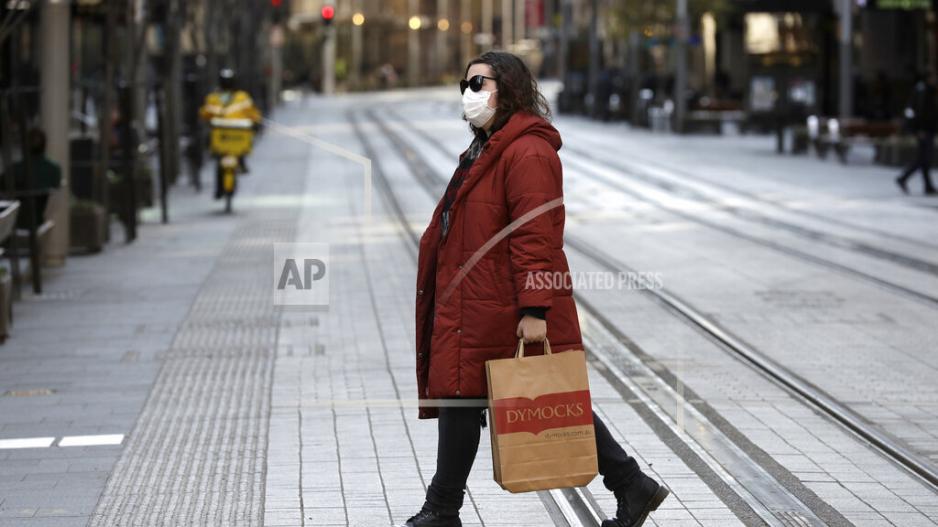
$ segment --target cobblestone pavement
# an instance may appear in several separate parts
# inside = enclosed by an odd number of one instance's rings
[[[419,90],[288,102],[258,144],[231,217],[216,212],[221,206],[184,188],[173,189],[173,223],[163,226],[149,219],[135,244],[112,243],[103,254],[75,258],[49,275],[47,294],[17,303],[14,336],[0,348],[0,527],[148,525],[385,526],[398,524],[418,509],[435,467],[436,423],[416,420],[413,366],[413,246],[388,207],[386,191],[392,191],[417,233],[425,226],[435,199],[417,184],[409,156],[418,156],[446,179],[468,136],[449,91]],[[934,307],[902,289],[938,297],[938,283],[927,264],[938,261],[930,200],[897,196],[885,169],[773,156],[771,139],[659,136],[562,116],[568,234],[634,269],[661,273],[665,289],[679,295],[762,352],[820,387],[923,456],[938,456]],[[610,362],[591,360],[590,379],[595,404],[626,449],[674,492],[650,523],[664,526],[807,525],[798,515],[765,517],[743,487],[790,494],[830,525],[936,525],[938,497],[935,491],[669,312],[649,295],[621,289],[585,288],[578,293],[628,338],[629,346],[618,345],[584,308],[583,326],[590,343],[603,348]],[[275,308],[272,303],[271,244],[285,241],[329,243],[330,301],[327,309]],[[528,527],[559,524],[539,494],[507,494],[492,481],[490,447],[484,436],[462,516],[466,526]],[[765,479],[747,482],[733,465],[706,464],[722,454],[699,430],[681,430],[693,412],[705,426],[704,432],[723,434]],[[369,186],[359,165],[330,145],[364,155],[363,137],[375,154],[376,175]],[[609,271],[588,256],[568,247],[571,269],[584,272]],[[615,501],[597,478],[589,487],[600,508],[611,513]],[[67,446],[74,436],[117,436],[117,445]],[[415,152],[404,152],[360,110],[366,107]],[[623,390],[610,373],[610,364],[630,374],[642,392]],[[3,440],[49,438],[50,447],[5,448]],[[642,385],[641,369],[658,372],[669,391]],[[757,241],[762,240],[856,270],[854,274]],[[898,259],[858,247],[881,248]],[[363,215],[371,191],[371,220]]]
[[[601,185],[581,157],[566,153],[566,172],[568,233],[592,243],[641,271],[662,273],[666,288],[689,296],[693,305],[704,306],[707,315],[740,333],[743,338],[837,396],[872,421],[926,455],[934,456],[937,393],[932,382],[934,329],[926,322],[931,309],[867,283],[821,270],[779,255],[667,215],[654,205],[650,191],[633,198],[612,185]],[[642,295],[597,290],[580,292],[596,304],[657,363],[666,366],[757,446],[756,455],[770,458],[856,524],[931,524],[936,520],[935,493],[917,482],[802,404],[752,372]],[[682,172],[667,175],[686,184],[704,178],[688,167],[697,154],[713,163],[700,172],[715,180],[725,166],[738,189],[820,217],[833,209],[849,211],[836,217],[857,239],[878,243],[917,258],[934,258],[927,235],[933,212],[918,206],[919,200],[896,197],[886,170],[837,166],[804,159],[767,158],[748,138],[735,143],[736,155],[729,155],[734,143],[705,138],[673,139],[562,117],[557,121],[568,145],[588,144],[609,166],[621,159],[649,159]],[[465,146],[465,131],[447,115],[457,111],[454,104],[421,102],[397,107],[387,118],[414,121],[416,130],[392,124],[446,175],[450,161],[431,142],[442,142],[453,156]],[[935,277],[892,266],[886,276],[928,292],[936,286]],[[573,270],[604,272],[596,263],[567,248]],[[844,261],[872,273],[888,266],[854,255]],[[794,237],[747,225],[739,229],[791,244]],[[903,243],[875,232],[868,216],[882,217],[875,230],[898,229]],[[833,258],[837,250],[800,241],[807,251]],[[720,213],[701,206],[683,205],[709,220]],[[723,193],[712,201],[739,206],[740,198]],[[825,182],[807,191],[806,175]],[[682,197],[654,197],[672,206]],[[752,177],[743,180],[740,166],[748,164]],[[838,185],[851,188],[844,197],[835,194]],[[621,142],[610,141],[609,129],[621,134]],[[633,189],[642,185],[631,178],[623,180]],[[610,177],[624,178],[621,168]]]

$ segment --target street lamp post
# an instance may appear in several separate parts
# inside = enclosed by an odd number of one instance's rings
[[[525,18],[526,14],[526,9],[525,9],[527,0],[515,0],[515,7],[514,20],[515,24],[514,33],[514,38],[516,42],[526,38],[525,30],[526,26],[526,22]]]
[[[566,83],[568,55],[569,39],[572,28],[572,0],[560,0],[561,18],[561,23],[559,28],[558,51],[557,55],[558,63],[557,67],[558,75],[562,83]]]
[[[352,86],[357,88],[361,81],[362,55],[362,27],[365,22],[364,14],[361,11],[360,0],[356,4],[357,8],[352,16],[351,41],[352,64],[350,70],[350,82]]]
[[[47,135],[48,156],[60,166],[63,177],[62,191],[68,197],[70,184],[69,102],[70,96],[69,42],[71,10],[70,2],[59,0],[44,0],[41,5],[40,28],[41,89],[40,98],[42,127]],[[52,213],[56,228],[52,230],[51,239],[46,258],[49,263],[63,264],[69,249],[69,199],[58,201]]]
[[[446,73],[451,68],[448,42],[450,26],[448,4],[450,0],[437,0],[437,27],[435,52],[436,54],[435,66],[436,80],[438,81],[441,75]]]
[[[471,58],[472,48],[472,42],[471,37],[473,30],[473,24],[471,18],[471,0],[461,0],[460,9],[460,34],[461,32],[460,47],[461,63],[466,65]]]
[[[674,109],[674,128],[677,133],[683,133],[684,129],[687,109],[686,93],[688,80],[688,71],[687,56],[689,31],[688,8],[688,0],[677,0],[677,18],[675,31],[676,35],[675,58]]]
[[[481,46],[483,51],[491,50],[493,37],[493,0],[482,0],[482,12],[481,29],[484,36],[484,41]]]
[[[502,35],[501,44],[503,49],[508,50],[513,43],[514,40],[512,20],[513,12],[512,0],[501,0],[502,21],[501,22]],[[519,3],[525,0],[518,0]]]
[[[270,59],[270,75],[268,81],[268,108],[271,111],[279,105],[282,88],[283,64],[283,47],[285,40],[285,35],[282,23],[279,19],[270,29],[269,39]]]
[[[840,0],[840,29],[839,56],[840,60],[839,107],[839,114],[842,120],[851,117],[853,106],[852,65],[852,36],[853,32],[852,9],[852,0]]]
[[[591,0],[589,44],[588,92],[590,96],[591,106],[589,109],[590,114],[597,115],[600,102],[598,99],[598,91],[600,51],[600,44],[598,32],[599,16],[599,0]]]
[[[422,26],[422,22],[418,12],[418,0],[409,0],[409,11],[411,15],[408,21],[409,30],[408,35],[408,82],[410,86],[416,86],[419,82],[420,36],[419,32]]]
[[[336,36],[333,21],[335,14],[335,10],[334,6],[330,4],[325,4],[321,10],[321,16],[324,27],[324,39],[322,47],[322,81],[321,90],[324,95],[330,95],[334,93],[335,85]]]

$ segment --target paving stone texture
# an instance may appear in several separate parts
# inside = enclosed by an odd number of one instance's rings
[[[116,238],[102,254],[76,257],[48,274],[46,293],[16,303],[14,334],[0,349],[0,439],[55,437],[53,447],[0,451],[0,527],[149,525],[396,526],[419,508],[435,467],[436,423],[416,420],[413,366],[413,245],[381,197],[385,188],[365,178],[361,165],[320,141],[363,155],[352,120],[370,143],[387,183],[418,233],[424,228],[435,200],[417,184],[407,159],[361,110],[368,107],[446,179],[468,138],[455,98],[445,90],[419,90],[288,102],[256,147],[231,217],[220,213],[220,204],[181,186],[172,190],[172,223],[163,226],[149,210],[137,241],[125,246]],[[858,152],[849,167],[807,158],[777,157],[766,137],[676,138],[563,116],[556,121],[569,148],[563,152],[569,236],[598,247],[626,267],[662,274],[664,286],[779,363],[818,386],[921,455],[938,461],[938,409],[935,307],[898,289],[938,297],[938,279],[918,262],[938,262],[938,246],[933,237],[935,200],[897,196],[887,169],[870,166]],[[751,369],[639,291],[595,288],[579,291],[643,351],[648,364],[667,371],[749,444],[747,454],[812,494],[852,525],[935,525],[938,521],[937,493],[848,433]],[[614,434],[648,471],[667,483],[674,494],[652,518],[653,525],[759,525],[719,490],[725,481],[682,458],[598,370],[590,368],[594,400]],[[273,303],[272,243],[293,241],[329,243],[330,304],[326,309],[276,308]],[[508,495],[491,480],[491,450],[485,436],[471,477],[462,521],[468,526],[530,527],[554,524],[537,494]],[[61,447],[65,435],[126,434],[120,446]],[[588,487],[606,513],[615,509],[614,500],[597,479]],[[605,271],[596,262],[568,248],[574,271]],[[902,262],[855,250],[861,244],[901,255]],[[370,220],[364,216],[369,189],[372,196]]]

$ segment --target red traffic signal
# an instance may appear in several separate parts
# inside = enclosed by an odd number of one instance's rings
[[[270,0],[270,3],[272,7],[276,8],[280,8],[282,5],[283,0]]]
[[[334,6],[330,4],[325,4],[321,9],[321,14],[322,20],[325,25],[330,25],[335,17],[335,10]]]

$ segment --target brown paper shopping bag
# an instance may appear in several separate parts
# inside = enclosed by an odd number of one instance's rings
[[[585,355],[582,349],[552,354],[548,341],[544,343],[545,355],[524,357],[524,343],[520,341],[515,358],[486,361],[489,401],[491,441],[495,479],[501,487],[511,492],[522,492],[587,485],[597,474],[597,455]]]

